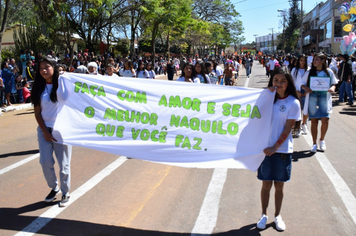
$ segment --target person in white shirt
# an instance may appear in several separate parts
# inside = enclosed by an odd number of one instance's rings
[[[143,61],[139,61],[138,66],[138,68],[136,72],[136,76],[137,78],[141,78],[148,79],[149,78],[149,74],[147,70],[145,69],[145,65]]]
[[[182,73],[181,77],[178,78],[177,81],[183,82],[200,83],[200,79],[196,76],[196,74],[193,64],[189,62],[185,63],[182,69]]]
[[[89,74],[93,75],[97,75],[98,73],[97,69],[98,67],[97,63],[95,62],[91,62],[89,63],[88,64],[88,68]]]
[[[331,95],[335,90],[335,86],[338,82],[334,74],[331,69],[327,68],[326,63],[326,56],[322,53],[317,53],[314,58],[311,69],[304,74],[302,84],[303,82],[302,88],[309,94],[308,113],[309,117],[311,121],[311,131],[313,142],[313,144],[311,148],[311,152],[317,152],[318,147],[317,143],[318,127],[318,121],[321,120],[320,149],[320,150],[325,151],[326,149],[326,145],[324,140],[326,133],[328,129],[329,120],[332,109],[332,100]],[[310,89],[310,77],[331,77],[330,87],[327,92],[320,92],[314,91]]]
[[[315,52],[313,49],[307,59],[308,69],[310,69],[311,68],[315,53]]]
[[[306,93],[305,93],[304,89],[301,88],[302,84],[303,77],[305,73],[307,70],[307,58],[304,54],[299,56],[297,62],[296,67],[293,68],[291,72],[292,77],[294,81],[299,99],[301,102],[301,108],[303,109],[304,106]],[[308,133],[307,123],[308,115],[303,115],[303,119],[301,127],[303,129],[296,130],[296,136],[299,137],[301,133],[302,130],[304,134]]]
[[[274,71],[276,61],[274,56],[272,55],[268,62],[267,62],[266,66],[269,68],[270,80],[273,78],[273,69]]]
[[[107,72],[106,76],[118,77],[116,78],[120,77],[118,75],[114,73],[114,65],[110,64],[109,63],[106,67],[106,72]]]
[[[120,76],[125,77],[136,77],[136,73],[134,69],[133,70],[133,65],[131,60],[126,60],[124,64],[124,68],[120,71]]]
[[[301,120],[301,109],[296,90],[291,76],[286,68],[280,67],[274,71],[274,76],[272,79],[272,87],[270,87],[270,91],[276,91],[273,107],[271,125],[268,145],[263,151],[266,156],[258,169],[258,179],[262,181],[262,185],[260,193],[261,197],[262,216],[257,223],[256,227],[259,229],[265,229],[268,218],[267,213],[267,209],[269,204],[270,192],[273,185],[275,189],[274,197],[275,207],[274,219],[277,230],[282,231],[286,229],[286,226],[280,214],[282,205],[284,182],[289,181],[291,176],[293,147],[293,140],[291,130],[295,122]]]
[[[148,79],[155,79],[156,75],[155,72],[152,67],[152,63],[150,62],[149,61],[146,65],[146,70],[148,71],[149,77]]]
[[[218,79],[218,85],[223,85],[223,78],[224,74],[223,69],[219,66],[218,66],[216,61],[213,61],[213,63],[214,67],[212,72],[215,74]]]

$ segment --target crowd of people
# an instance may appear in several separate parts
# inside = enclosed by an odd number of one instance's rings
[[[313,142],[310,151],[315,153],[318,149],[322,151],[326,150],[325,136],[327,132],[332,106],[331,94],[338,90],[339,95],[338,103],[347,101],[352,107],[354,100],[354,95],[356,68],[356,58],[345,55],[339,55],[335,56],[312,52],[308,55],[290,56],[266,55],[254,56],[247,54],[216,57],[206,55],[202,58],[195,56],[179,58],[175,57],[171,58],[157,57],[154,64],[147,57],[139,57],[134,59],[115,57],[109,55],[94,57],[93,53],[83,52],[75,53],[72,64],[68,65],[68,57],[62,59],[52,51],[45,57],[39,55],[35,58],[30,51],[20,55],[21,67],[17,66],[14,59],[6,60],[2,63],[0,85],[2,93],[0,102],[2,106],[11,105],[10,94],[17,91],[18,102],[28,102],[31,96],[35,109],[35,116],[38,123],[38,138],[40,150],[40,160],[45,178],[51,191],[45,199],[46,203],[53,201],[57,193],[61,190],[62,194],[61,206],[65,206],[69,200],[71,147],[64,145],[47,145],[56,142],[52,135],[52,130],[56,115],[56,91],[58,87],[58,76],[64,71],[94,75],[120,77],[133,77],[145,79],[154,79],[161,74],[166,74],[169,81],[173,81],[174,75],[179,76],[175,81],[230,86],[234,86],[241,67],[245,69],[247,78],[251,75],[253,64],[259,61],[266,69],[266,74],[269,78],[268,88],[275,93],[275,97],[272,114],[271,131],[267,147],[263,150],[265,157],[258,170],[257,178],[262,181],[261,196],[262,215],[257,224],[257,228],[264,229],[268,220],[267,211],[271,187],[275,186],[275,222],[277,230],[285,230],[286,226],[280,214],[283,198],[283,192],[284,182],[290,181],[293,146],[293,132],[296,137],[308,133],[307,122],[309,118],[311,125],[310,129]],[[53,169],[54,162],[52,154],[54,150],[59,159],[61,171],[60,188]],[[329,78],[327,88],[322,91],[313,90],[313,82],[322,78]],[[318,143],[318,124],[320,119],[321,125]]]

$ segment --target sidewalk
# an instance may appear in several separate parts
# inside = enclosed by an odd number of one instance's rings
[[[34,105],[31,103],[21,103],[19,104],[14,104],[11,106],[5,107],[1,107],[0,110],[0,116],[1,116],[6,112],[20,110],[32,107]]]

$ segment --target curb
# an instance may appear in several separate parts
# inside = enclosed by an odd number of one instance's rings
[[[4,108],[0,108],[0,116],[2,116],[2,112],[3,113],[11,111],[15,111],[24,109],[28,108],[33,107],[33,104],[31,103],[25,103],[27,104],[14,105]]]

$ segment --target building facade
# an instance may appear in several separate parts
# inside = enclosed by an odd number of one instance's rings
[[[279,34],[280,36],[280,33],[272,33],[274,34],[270,34],[263,36],[256,37],[256,49],[258,52],[262,52],[268,54],[277,52],[277,43],[278,45],[277,38]]]
[[[329,54],[336,54],[341,52],[340,47],[343,36],[349,34],[342,29],[346,22],[341,23],[339,12],[338,14],[338,9],[342,4],[333,0],[328,0],[328,1],[320,3],[314,7],[314,9],[307,13],[303,19],[303,30],[302,34],[303,44],[303,53],[308,53],[315,49],[316,53],[320,51]]]

